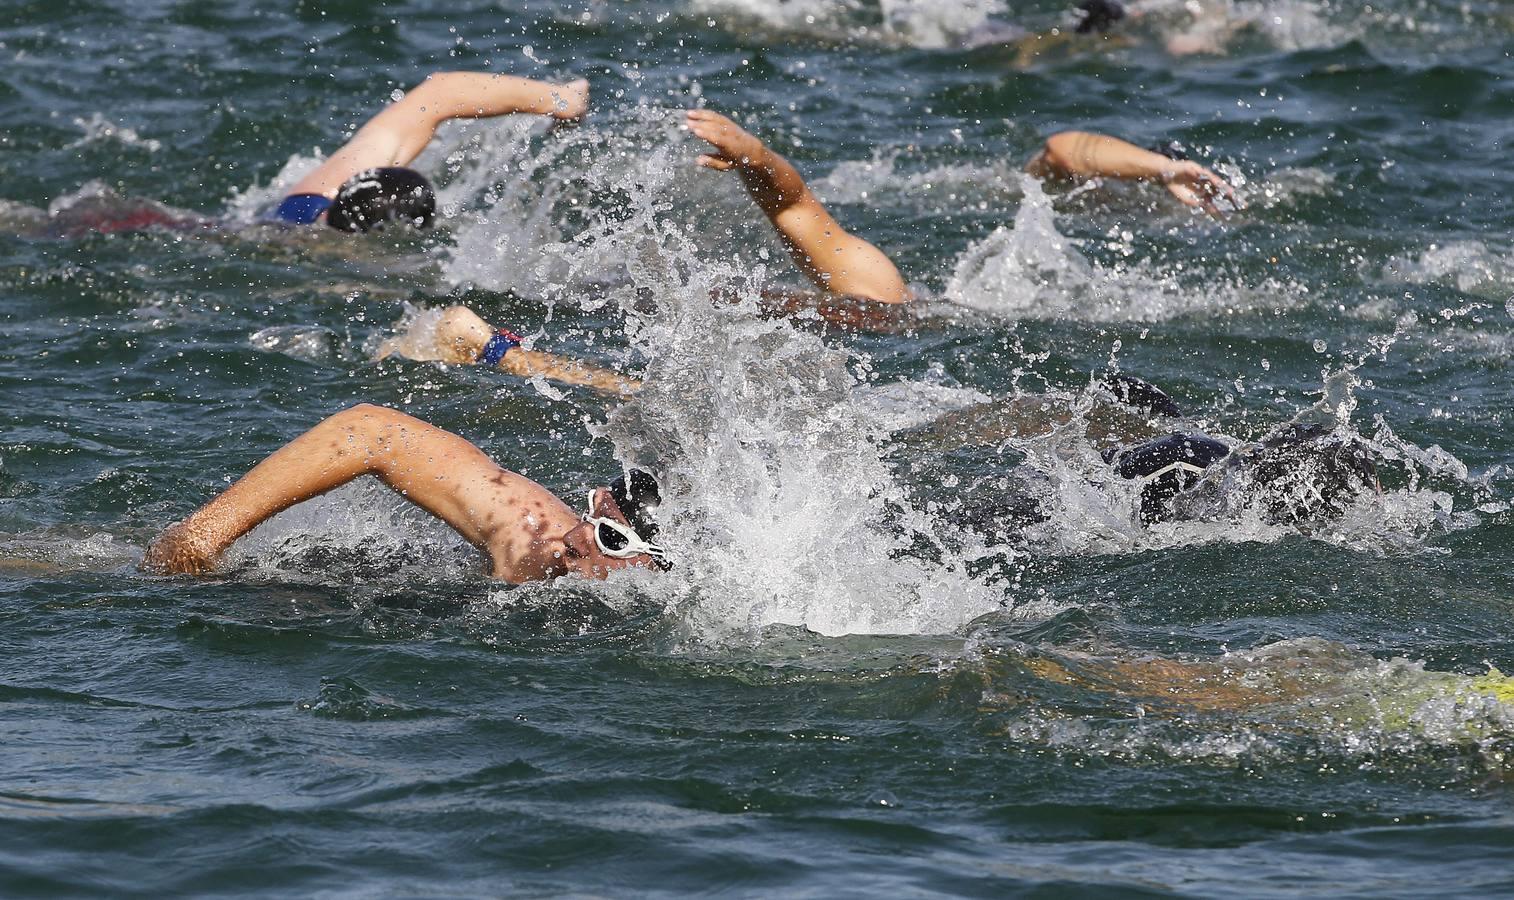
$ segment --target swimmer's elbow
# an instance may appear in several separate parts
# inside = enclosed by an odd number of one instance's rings
[[[1039,162],[1041,168],[1049,174],[1067,177],[1077,171],[1077,160],[1078,146],[1085,133],[1074,131],[1058,132],[1047,139],[1039,155],[1033,163]]]

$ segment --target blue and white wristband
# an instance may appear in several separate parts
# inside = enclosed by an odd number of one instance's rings
[[[522,341],[519,335],[506,329],[499,329],[490,338],[481,351],[477,359],[478,364],[490,367],[496,367],[510,349],[520,346]]]

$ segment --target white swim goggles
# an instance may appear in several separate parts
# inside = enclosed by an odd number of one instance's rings
[[[582,521],[592,524],[595,542],[601,553],[612,558],[623,559],[645,554],[659,563],[667,563],[666,552],[661,546],[644,541],[635,531],[628,526],[611,518],[593,515],[595,497],[598,489],[591,489],[588,494],[588,511],[582,516]]]

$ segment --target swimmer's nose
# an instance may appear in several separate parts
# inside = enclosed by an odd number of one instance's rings
[[[587,523],[582,523],[569,530],[563,537],[564,549],[571,558],[584,558],[589,555],[590,541]]]

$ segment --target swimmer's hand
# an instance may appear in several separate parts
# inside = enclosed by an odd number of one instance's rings
[[[1245,209],[1244,203],[1239,199],[1231,185],[1213,171],[1191,160],[1172,161],[1161,173],[1160,179],[1169,192],[1181,202],[1190,207],[1201,208],[1213,216],[1219,217],[1223,211],[1217,201],[1226,201],[1232,210]]]
[[[143,571],[158,574],[208,574],[214,572],[216,567],[216,554],[209,550],[185,521],[170,527],[148,547],[140,567]]]
[[[684,128],[713,146],[715,152],[700,155],[697,159],[697,164],[703,167],[723,171],[746,166],[763,165],[768,151],[761,141],[737,125],[729,118],[715,111],[706,109],[696,109],[687,111]]]
[[[587,79],[579,79],[574,81],[554,86],[549,94],[552,101],[551,115],[559,120],[568,121],[580,121],[587,111],[589,95],[589,83]]]

